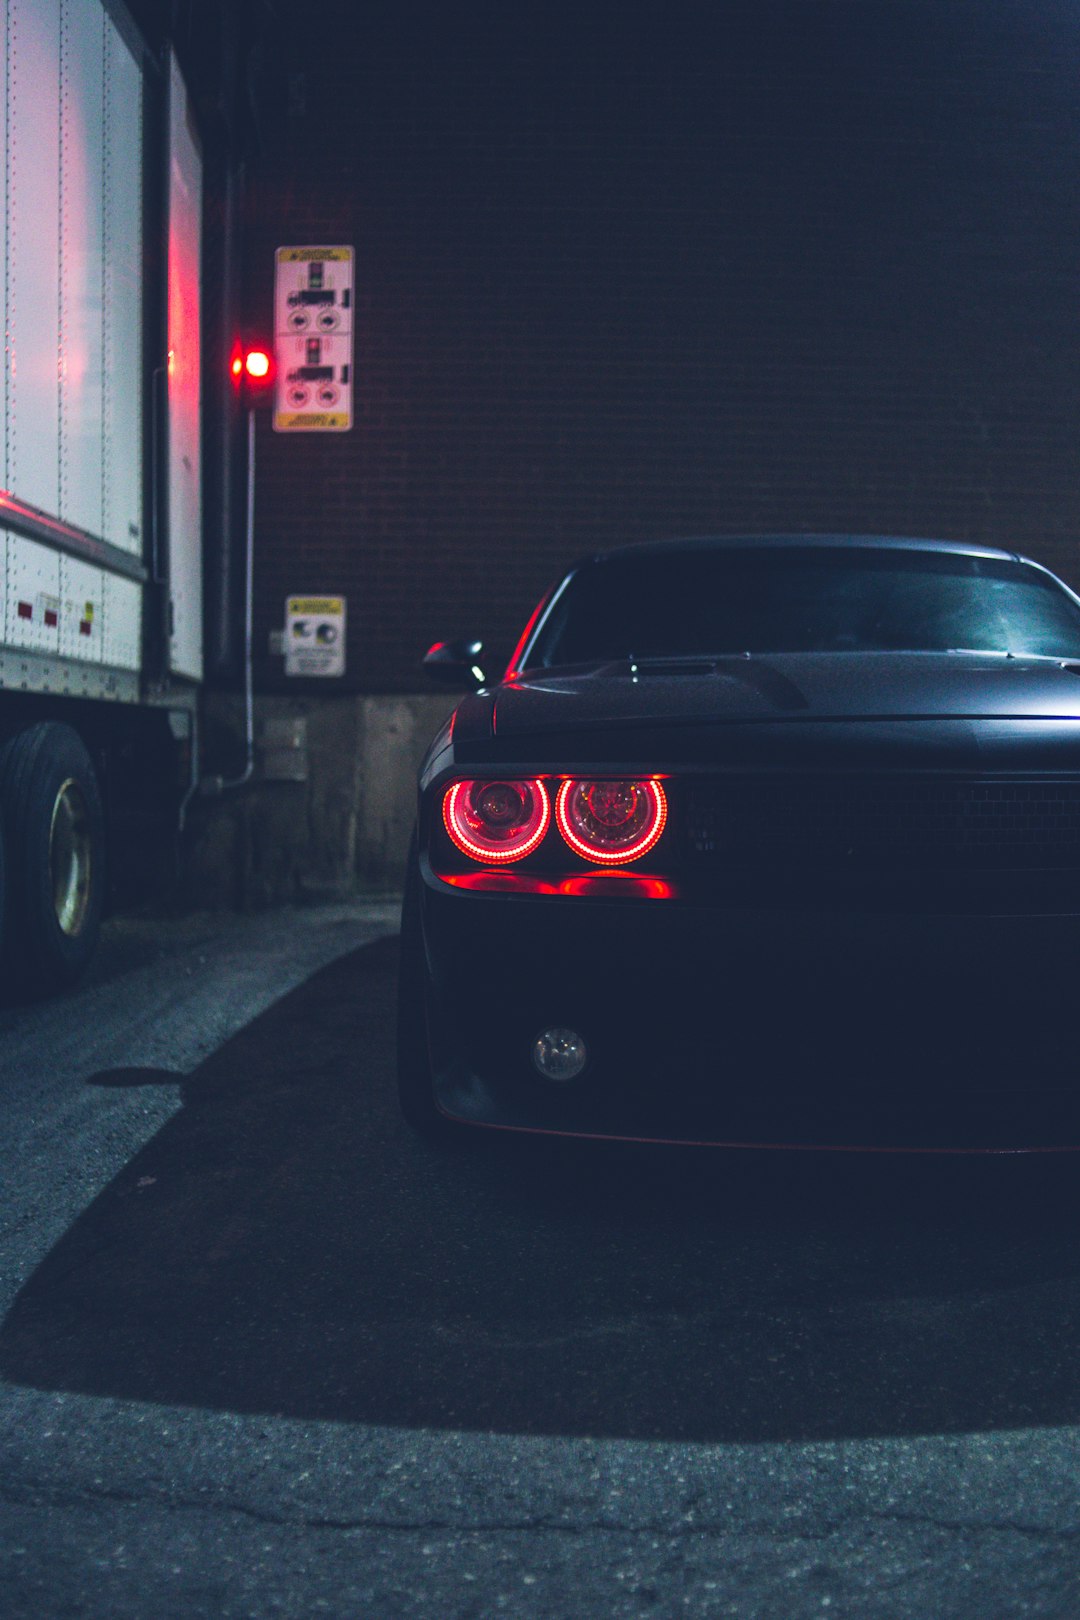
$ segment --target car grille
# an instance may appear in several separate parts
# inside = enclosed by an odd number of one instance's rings
[[[689,855],[697,861],[740,865],[893,868],[1080,868],[1080,782],[1006,781],[936,777],[859,776],[777,777],[730,777],[690,785],[685,823]]]

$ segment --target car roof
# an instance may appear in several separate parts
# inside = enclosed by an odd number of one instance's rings
[[[582,561],[604,561],[619,558],[652,555],[660,556],[682,551],[701,551],[730,549],[773,548],[778,549],[807,547],[845,549],[890,549],[934,552],[1000,560],[1027,561],[1018,552],[983,546],[967,541],[871,534],[816,533],[786,533],[746,534],[740,533],[658,540],[636,543],[595,553]]]

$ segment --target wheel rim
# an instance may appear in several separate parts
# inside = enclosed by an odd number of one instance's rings
[[[89,904],[92,877],[93,845],[87,801],[77,782],[69,777],[60,788],[55,799],[51,825],[49,855],[55,916],[61,931],[70,938],[78,935],[83,928]]]

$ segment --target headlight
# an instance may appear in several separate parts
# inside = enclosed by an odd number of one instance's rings
[[[547,832],[551,818],[550,798],[541,779],[526,780],[467,780],[456,783],[446,791],[443,801],[443,820],[448,834],[457,848],[472,859],[483,862],[511,862],[522,858],[538,847]]]
[[[594,780],[570,778],[563,781],[557,796],[556,815],[561,834],[571,849],[589,861],[610,865],[632,861],[649,851],[659,840],[667,820],[667,803],[663,788],[657,780]]]

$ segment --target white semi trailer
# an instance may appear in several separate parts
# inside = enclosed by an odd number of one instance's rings
[[[150,54],[123,7],[111,0],[0,0],[5,55],[0,126],[0,283],[5,329],[4,420],[0,463],[0,979],[32,992],[71,983],[90,957],[107,900],[109,857],[116,877],[140,860],[142,831],[167,801],[182,811],[202,670],[201,362],[201,156],[182,76],[170,52]]]

